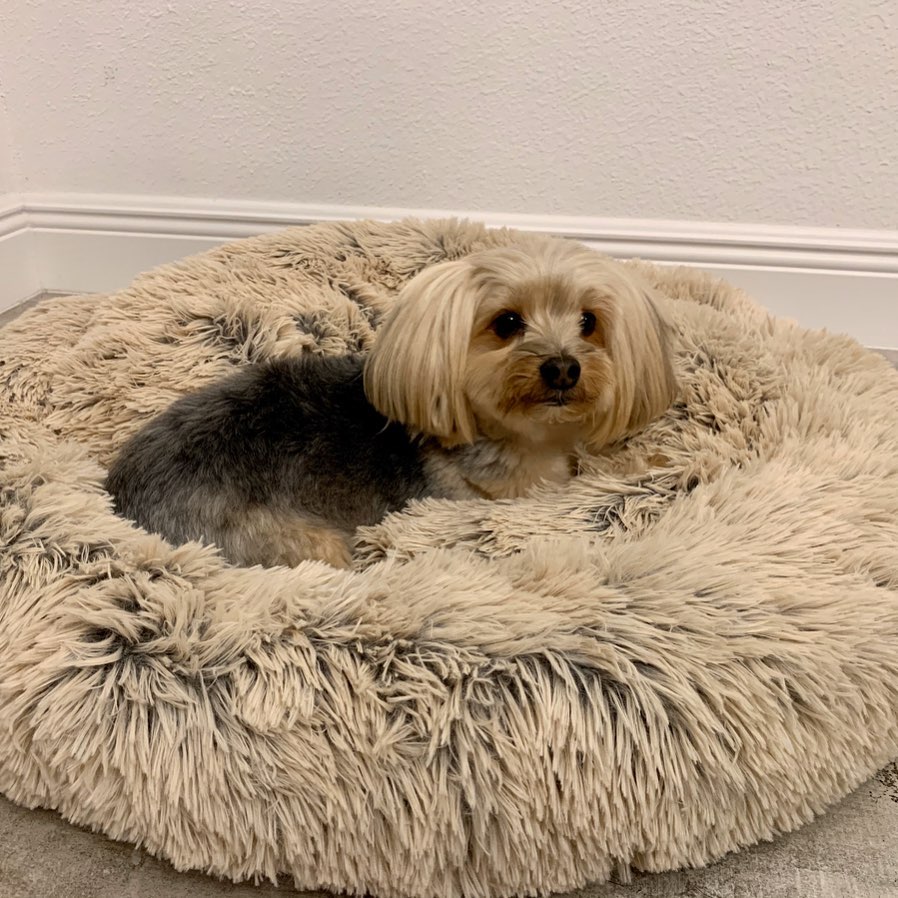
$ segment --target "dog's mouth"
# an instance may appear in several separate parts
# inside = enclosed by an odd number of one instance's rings
[[[575,388],[566,390],[550,389],[544,386],[538,387],[531,386],[530,390],[505,397],[503,402],[498,404],[503,414],[526,414],[528,409],[530,414],[545,414],[553,417],[559,414],[569,417],[581,413],[589,401],[589,397],[578,384]]]
[[[551,391],[543,400],[541,404],[552,407],[566,407],[577,399],[570,391]]]

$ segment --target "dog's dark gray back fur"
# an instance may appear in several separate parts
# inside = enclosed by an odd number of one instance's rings
[[[427,492],[419,451],[402,426],[388,422],[364,397],[361,357],[306,356],[250,367],[178,401],[139,431],[123,448],[110,469],[106,485],[120,514],[176,543],[196,538],[226,546],[225,530],[241,526],[241,511],[258,507],[278,509],[335,526],[349,533],[359,526],[378,522],[386,513]]]

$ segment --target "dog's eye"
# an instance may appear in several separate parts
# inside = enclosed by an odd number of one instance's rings
[[[522,317],[518,314],[514,312],[503,312],[494,319],[490,327],[498,337],[503,340],[509,339],[523,332],[525,328],[525,323]]]
[[[580,320],[581,335],[585,338],[591,336],[595,331],[597,322],[596,317],[592,312],[582,312]]]

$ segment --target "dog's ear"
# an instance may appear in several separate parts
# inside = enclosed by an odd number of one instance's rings
[[[415,433],[435,436],[448,445],[472,442],[475,436],[475,423],[464,392],[464,375],[477,300],[469,263],[463,259],[437,264],[422,271],[401,290],[394,306],[376,335],[373,348],[366,362],[364,380],[367,399],[387,418],[402,423]]]
[[[608,348],[612,359],[613,381],[612,407],[596,417],[594,428],[588,439],[589,445],[595,449],[638,431],[663,413],[675,398],[677,386],[673,369],[670,342],[671,324],[649,286],[620,266],[619,276],[613,276],[615,307]]]

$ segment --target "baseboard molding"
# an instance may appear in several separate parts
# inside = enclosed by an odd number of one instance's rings
[[[808,326],[846,332],[870,346],[898,349],[898,232],[763,226],[750,225],[462,212],[455,210],[385,208],[151,197],[72,194],[36,195],[7,198],[6,208],[0,208],[0,268],[6,275],[0,296],[0,310],[41,289],[77,292],[106,292],[124,287],[137,273],[229,241],[294,225],[348,219],[394,220],[408,216],[472,218],[491,226],[543,232],[576,239],[596,249],[620,257],[638,257],[664,264],[682,264],[707,269],[742,287],[777,314],[794,318]]]
[[[23,211],[14,206],[0,207],[0,312],[29,298],[42,290],[34,247],[34,236],[28,226],[26,216]]]

